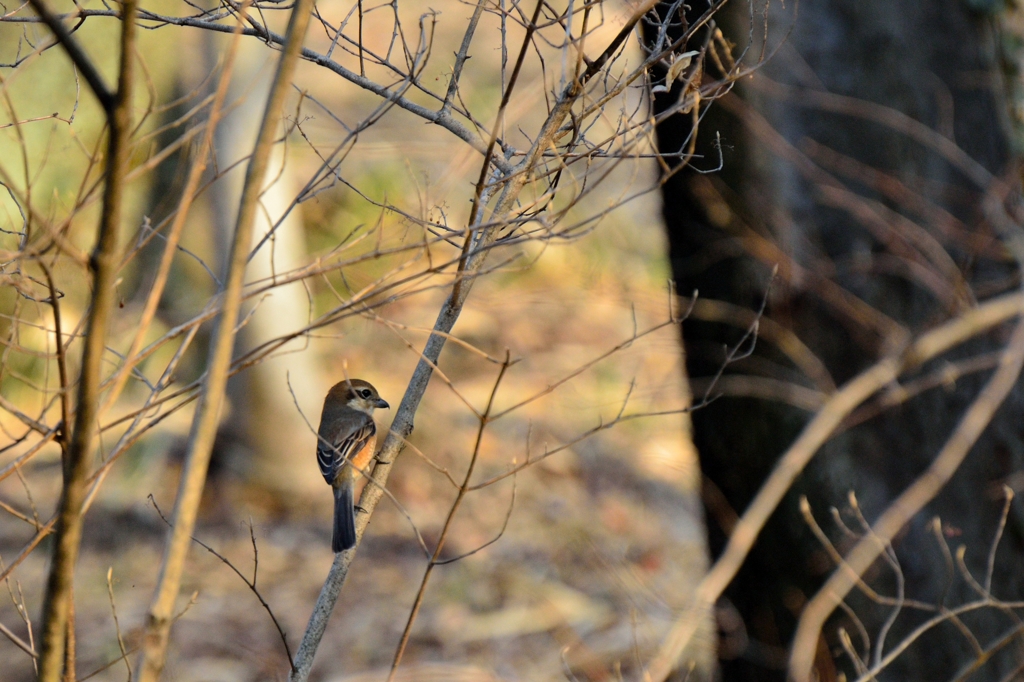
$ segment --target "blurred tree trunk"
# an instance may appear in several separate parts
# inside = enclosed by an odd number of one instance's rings
[[[742,513],[779,456],[807,421],[810,411],[767,396],[768,379],[827,392],[898,346],[902,330],[915,334],[954,316],[976,302],[1021,285],[1018,272],[985,216],[983,203],[994,187],[981,185],[942,148],[950,140],[995,177],[1017,186],[1008,102],[998,58],[1007,16],[982,15],[962,0],[819,0],[794,6],[771,7],[769,48],[782,44],[767,65],[710,108],[700,123],[697,168],[716,167],[715,132],[721,134],[722,171],[707,176],[683,169],[664,186],[664,208],[677,291],[757,311],[776,264],[780,269],[769,295],[766,316],[796,334],[823,363],[828,373],[810,377],[765,337],[752,357],[727,368],[722,398],[693,414],[694,437],[703,469],[711,554],[722,551],[730,512]],[[719,607],[720,655],[724,680],[783,680],[788,647],[800,609],[834,567],[799,515],[798,495],[808,495],[815,517],[841,550],[843,537],[828,508],[848,509],[847,493],[853,491],[869,523],[928,465],[989,373],[987,369],[948,383],[843,431],[819,454],[775,515]],[[980,581],[1003,504],[1001,486],[1024,466],[1024,392],[1017,389],[945,492],[917,517],[895,547],[909,598],[952,607],[978,596],[960,575],[951,575],[929,522],[938,515],[951,550],[966,544],[966,565]],[[948,622],[914,643],[880,679],[949,680],[978,656],[969,640]],[[724,343],[736,343],[742,326],[691,318],[682,327],[695,396],[722,365]],[[1003,600],[1024,598],[1024,517],[1015,501],[998,556],[992,592]],[[885,653],[931,614],[903,608],[888,636],[878,637],[892,609],[852,594],[849,603],[863,623],[874,650],[883,638]],[[822,680],[854,672],[835,637],[835,624],[847,627],[859,652],[864,648],[857,626],[837,616],[822,645],[818,668]],[[984,648],[1011,629],[1012,618],[991,608],[964,621]],[[1002,680],[1024,660],[1019,638],[995,654],[971,679]],[[658,137],[662,153],[679,153],[692,129],[690,115],[676,115],[659,124]],[[750,5],[733,2],[718,20],[726,36],[742,44],[749,32]],[[881,593],[896,595],[896,574],[879,562],[869,580]],[[960,359],[998,349],[1004,339],[998,332],[957,352]],[[659,113],[677,101],[678,91],[657,96]],[[691,19],[708,6],[704,0],[690,0]],[[728,379],[750,376],[737,396]],[[754,62],[761,46],[754,44],[745,61]],[[847,525],[859,530],[857,519],[845,513]],[[755,37],[763,17],[754,15]]]
[[[261,500],[269,508],[308,503],[310,490],[320,491],[323,483],[315,467],[295,466],[295,459],[315,450],[315,437],[296,409],[288,387],[288,379],[307,418],[316,421],[326,388],[316,354],[293,352],[304,348],[307,342],[300,337],[278,349],[277,356],[233,376],[227,384],[228,404],[214,447],[208,476],[213,487],[229,479],[241,480],[267,494]],[[170,326],[184,322],[190,314],[188,306],[199,304],[215,292],[212,274],[221,272],[230,247],[231,234],[241,194],[245,164],[237,162],[253,148],[273,72],[262,44],[243,40],[228,97],[229,108],[215,135],[217,167],[208,169],[208,175],[236,166],[213,184],[195,211],[207,211],[213,227],[208,241],[194,252],[205,263],[205,270],[185,258],[179,258],[159,311]],[[292,270],[306,262],[305,232],[299,207],[289,208],[297,195],[292,169],[286,165],[284,145],[276,145],[255,228],[253,247],[283,215],[280,226],[252,259],[246,273],[246,284]],[[311,300],[301,282],[279,287],[258,301],[243,303],[242,319],[245,323],[236,338],[235,357],[308,323]],[[188,48],[203,57],[197,63],[183,62],[177,65],[175,98],[181,103],[163,113],[165,125],[180,119],[193,104],[185,95],[197,87],[216,88],[216,78],[202,86],[209,73],[218,73],[227,36],[209,31],[182,34]],[[187,147],[159,167],[150,190],[149,214],[155,226],[176,207],[191,148]],[[154,238],[142,249],[125,289],[132,293],[132,304],[141,307],[166,242]],[[184,366],[181,373],[191,381],[202,373],[211,330],[204,326],[192,348],[193,365]],[[206,496],[213,518],[227,514],[227,497],[215,492]],[[171,126],[161,137],[162,146],[170,143],[183,132],[179,126]],[[174,455],[183,457],[183,441],[175,446]]]
[[[277,500],[307,500],[310,489],[319,491],[323,484],[315,467],[294,465],[315,450],[315,436],[298,411],[289,389],[289,381],[305,417],[315,424],[319,414],[320,402],[330,383],[323,378],[316,352],[300,352],[310,341],[301,337],[281,346],[272,357],[231,378],[227,387],[230,407],[218,439],[228,451],[220,453],[226,466],[271,493]],[[299,190],[286,157],[286,144],[277,144],[272,158],[254,232],[254,249],[276,224],[273,234],[252,258],[246,272],[246,283],[266,280],[301,267],[308,260],[301,208],[293,205]],[[215,142],[220,168],[226,168],[252,149],[273,73],[262,45],[253,41],[243,41],[230,97],[238,99],[238,105],[217,129]],[[235,357],[285,334],[304,328],[310,320],[312,299],[301,281],[275,288],[272,293],[243,306],[244,327],[237,336]],[[219,266],[226,254],[242,187],[244,163],[214,184],[210,191],[216,229],[214,262]],[[209,69],[214,67],[218,36],[208,31],[205,35]]]

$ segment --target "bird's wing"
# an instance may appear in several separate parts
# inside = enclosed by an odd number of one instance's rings
[[[350,428],[344,429],[336,435],[333,443],[328,444],[321,438],[318,443],[317,454],[318,465],[323,476],[329,484],[333,484],[336,477],[341,468],[360,452],[376,434],[376,425],[370,416],[365,414],[365,419],[353,424]]]

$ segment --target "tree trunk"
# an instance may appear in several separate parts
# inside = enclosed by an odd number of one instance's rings
[[[723,345],[737,342],[748,323],[723,321],[732,310],[758,310],[777,264],[764,316],[803,342],[822,365],[779,341],[786,331],[763,333],[752,356],[726,368],[718,400],[691,415],[703,473],[711,554],[722,551],[730,511],[742,513],[778,458],[809,418],[816,394],[829,392],[913,336],[953,317],[979,301],[1020,286],[1018,270],[986,215],[986,203],[1004,186],[1017,187],[992,21],[957,0],[820,0],[768,11],[769,47],[781,46],[764,67],[710,107],[700,122],[696,168],[716,167],[715,132],[720,133],[723,169],[709,176],[684,169],[664,184],[664,208],[674,280],[684,296],[697,289],[707,305],[683,325],[688,370],[697,396],[723,364]],[[828,510],[837,506],[848,528],[862,530],[847,497],[853,491],[868,524],[928,466],[991,371],[991,364],[846,427],[815,459],[774,516],[719,607],[720,655],[724,680],[784,680],[786,655],[802,605],[836,567],[798,512],[799,495],[808,496],[815,517],[841,552],[851,544]],[[954,607],[979,596],[962,574],[949,567],[930,523],[938,515],[950,552],[966,544],[965,564],[981,583],[1003,505],[1002,484],[1011,484],[1024,463],[1024,393],[1016,389],[945,491],[907,527],[895,548],[907,599]],[[850,617],[837,615],[824,635],[817,668],[822,680],[858,676],[835,635],[843,625],[869,667],[876,648],[885,654],[933,613],[904,606],[886,635],[884,623],[894,610],[856,593],[846,600],[867,631],[868,647]],[[971,640],[949,621],[916,640],[878,680],[950,680],[979,656]],[[1024,598],[1024,517],[1015,501],[994,567],[993,594],[1004,601]],[[1016,625],[1012,617],[991,607],[971,614],[962,623],[986,649]],[[1013,640],[990,658],[971,679],[1002,680],[1023,661],[1020,640]],[[1006,327],[924,367],[916,377],[1001,348]],[[692,129],[690,115],[674,115],[658,125],[661,152],[679,153]],[[718,24],[734,42],[748,36],[749,5],[732,2]],[[883,595],[897,595],[897,574],[879,561],[867,581]],[[678,92],[659,95],[656,108],[661,113],[678,99]],[[707,3],[691,1],[690,17],[698,15]],[[755,60],[761,45],[754,44],[745,61]],[[754,36],[762,28],[762,16],[754,15]]]

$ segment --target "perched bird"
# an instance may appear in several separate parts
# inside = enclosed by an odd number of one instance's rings
[[[332,548],[335,553],[352,548],[356,541],[354,510],[354,474],[365,470],[373,456],[376,439],[376,427],[371,414],[377,408],[389,408],[389,404],[380,397],[376,389],[368,382],[356,379],[347,379],[332,386],[325,399],[318,434],[317,459],[321,473],[334,490],[334,512]]]

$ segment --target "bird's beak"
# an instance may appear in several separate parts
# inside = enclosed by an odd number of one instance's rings
[[[390,406],[385,400],[378,398],[375,403],[375,408],[389,409]]]

